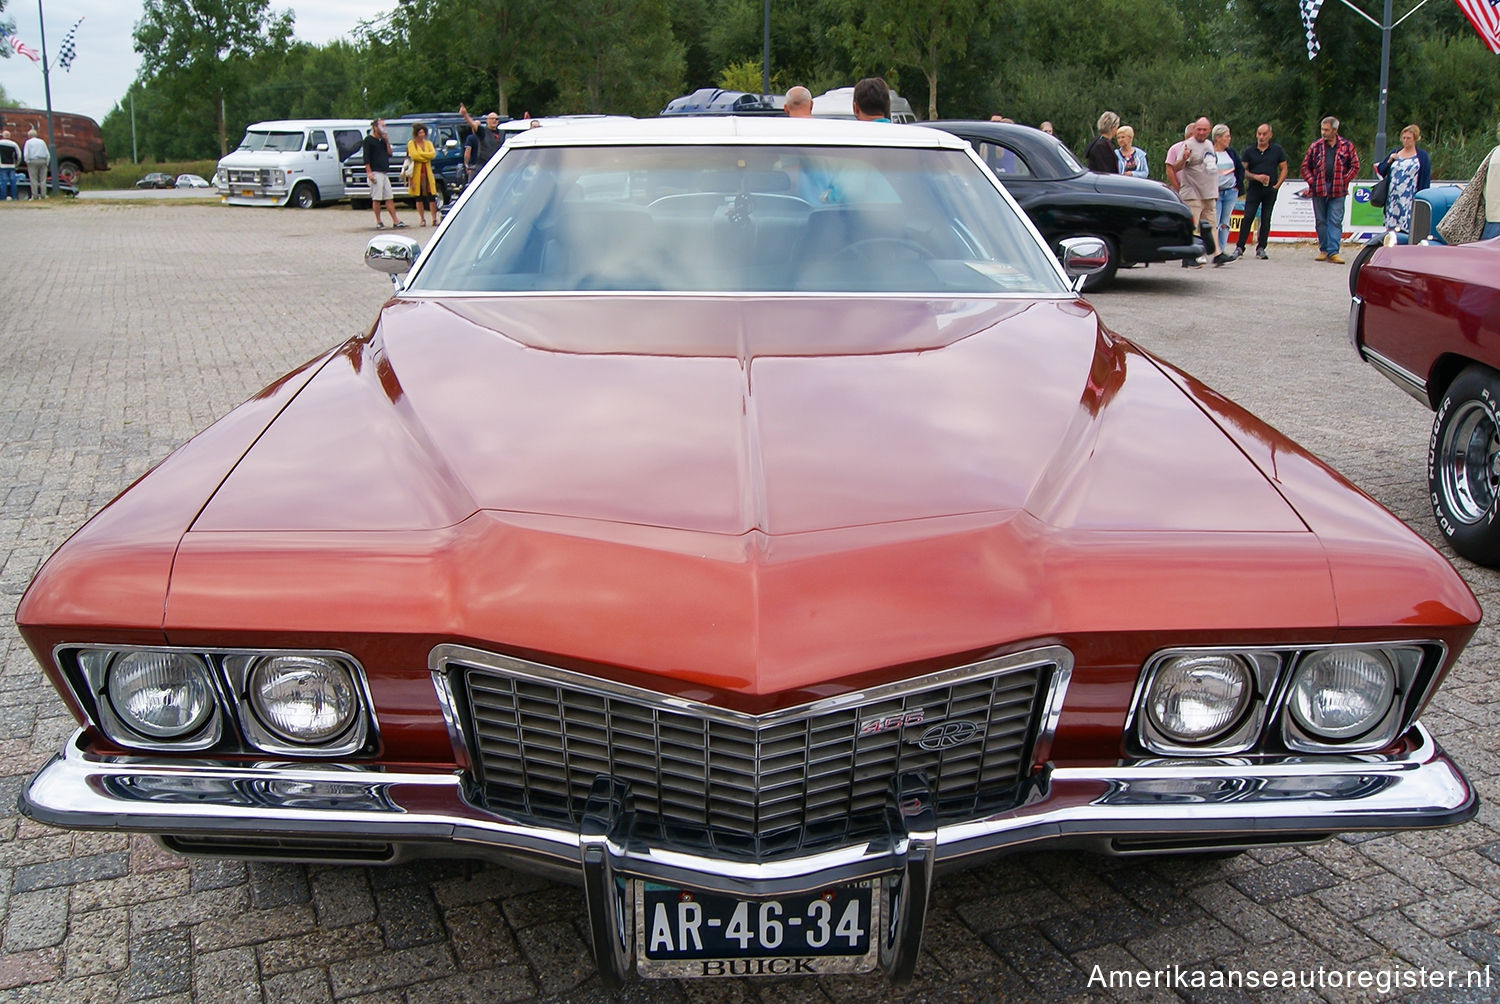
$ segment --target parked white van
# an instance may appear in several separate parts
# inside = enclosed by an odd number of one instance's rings
[[[850,86],[831,90],[815,97],[813,103],[813,118],[854,119],[853,100],[854,87]],[[895,123],[911,123],[917,120],[909,101],[892,90],[890,94],[891,102],[891,121]]]
[[[219,161],[214,183],[228,204],[274,206],[291,204],[304,209],[345,197],[341,161],[357,150],[370,129],[368,120],[345,119],[271,120],[249,126],[237,149]]]

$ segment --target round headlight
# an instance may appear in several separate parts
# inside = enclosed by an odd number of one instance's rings
[[[329,742],[344,733],[354,721],[359,709],[359,701],[350,672],[340,663],[316,656],[282,655],[267,658],[258,663],[249,678],[248,697],[257,719],[271,732],[290,743],[313,745]]]
[[[208,721],[214,710],[214,698],[207,665],[200,657],[188,653],[140,651],[123,654],[110,667],[107,686],[108,699],[117,717],[131,730],[154,739],[172,739],[187,736],[197,731]]]
[[[1186,744],[1207,742],[1223,734],[1239,723],[1254,694],[1253,677],[1249,665],[1240,657],[1228,654],[1202,654],[1172,657],[1161,664],[1154,674],[1145,707],[1151,721],[1163,735],[1174,741]]]
[[[1390,661],[1378,652],[1355,649],[1327,649],[1312,653],[1301,663],[1292,687],[1289,704],[1294,719],[1303,728],[1317,737],[1338,740],[1358,737],[1376,727],[1389,711],[1395,688],[1395,673]]]

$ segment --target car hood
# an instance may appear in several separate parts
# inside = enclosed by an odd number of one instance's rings
[[[218,160],[218,170],[235,169],[241,170],[284,167],[290,157],[301,158],[302,152],[252,151],[235,151]]]
[[[1103,194],[1117,196],[1124,196],[1166,203],[1186,209],[1180,198],[1169,188],[1158,182],[1132,176],[1119,175],[1091,174],[1086,176],[1091,180],[1096,190]]]
[[[1307,528],[1270,482],[1148,355],[1106,331],[1082,301],[659,297],[413,298],[388,303],[370,337],[349,342],[291,401],[220,486],[193,526],[194,531],[422,530],[453,526],[484,509],[732,535],[783,535],[974,514],[1024,511],[1041,524],[1075,529],[1302,532]]]

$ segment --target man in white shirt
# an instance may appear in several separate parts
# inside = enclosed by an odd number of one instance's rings
[[[47,188],[46,184],[50,165],[50,152],[46,143],[38,137],[35,127],[28,130],[28,138],[22,149],[23,158],[26,164],[31,195],[32,199],[47,198]]]

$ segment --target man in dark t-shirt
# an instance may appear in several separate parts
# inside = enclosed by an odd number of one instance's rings
[[[505,139],[499,131],[499,115],[495,112],[488,113],[485,124],[481,125],[468,112],[465,105],[461,103],[459,110],[471,130],[471,138],[474,142],[471,161],[471,151],[466,140],[466,166],[477,173],[500,148]]]
[[[1247,185],[1243,215],[1239,230],[1236,257],[1242,255],[1248,241],[1248,233],[1258,210],[1261,214],[1257,234],[1257,259],[1269,259],[1266,249],[1277,194],[1288,172],[1287,157],[1282,147],[1272,141],[1273,131],[1269,123],[1263,123],[1256,129],[1256,143],[1245,148],[1241,154]]]
[[[383,229],[384,225],[381,220],[381,205],[382,201],[395,229],[407,226],[397,218],[393,198],[393,189],[388,175],[392,152],[384,121],[377,119],[372,121],[370,134],[362,141],[362,148],[365,170],[370,190],[371,206],[374,212],[376,229]]]

